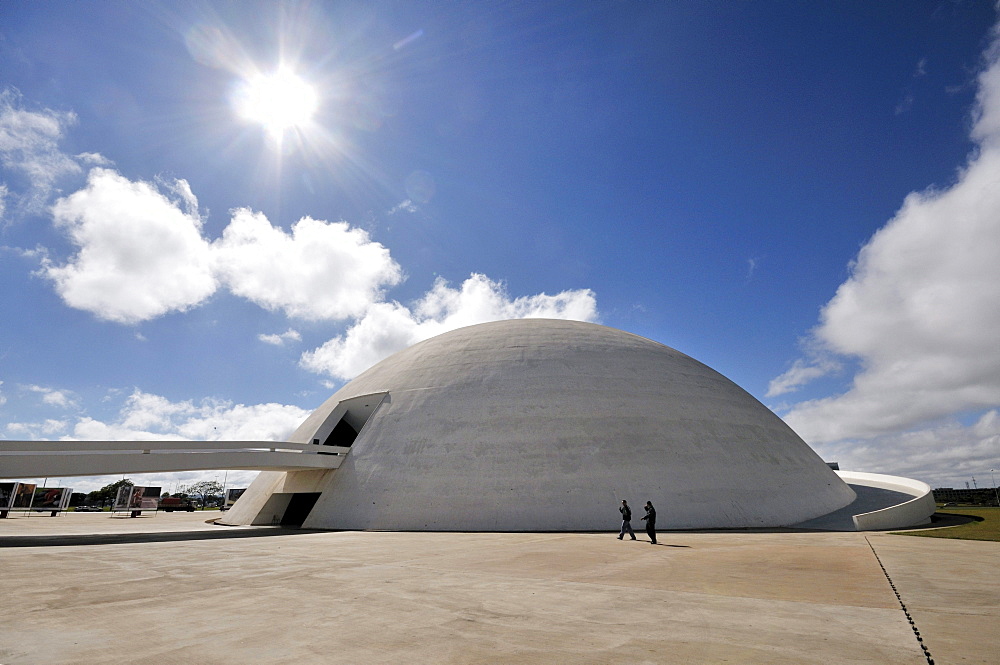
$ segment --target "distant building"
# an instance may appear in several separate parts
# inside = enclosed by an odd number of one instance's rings
[[[933,491],[935,501],[939,503],[947,503],[951,502],[956,503],[976,505],[997,505],[997,489],[993,488],[963,489],[945,488],[935,488]]]

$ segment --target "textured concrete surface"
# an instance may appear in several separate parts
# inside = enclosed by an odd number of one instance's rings
[[[830,663],[927,664],[926,657],[882,568],[884,564],[937,663],[998,662],[998,584],[987,580],[1000,549],[996,543],[962,543],[880,534],[791,532],[663,533],[660,545],[617,540],[613,532],[599,534],[319,532],[205,525],[204,520],[219,513],[177,513],[130,519],[83,513],[55,518],[13,515],[0,523],[0,593],[6,609],[0,620],[0,662],[4,665],[79,663],[175,663],[202,660],[215,663]]]
[[[670,347],[620,330],[578,321],[519,319],[468,326],[422,341],[383,360],[343,386],[305,420],[288,439],[303,442],[320,439],[340,420],[343,400],[364,400],[366,395],[381,399],[357,437],[340,467],[319,479],[313,472],[261,473],[225,518],[231,524],[269,524],[282,519],[292,493],[320,493],[303,526],[316,528],[451,531],[589,531],[604,528],[608,507],[626,499],[638,507],[649,501],[664,508],[657,517],[661,528],[683,529],[785,526],[830,513],[854,501],[854,493],[788,425],[743,389],[713,369]],[[302,475],[315,482],[298,482]]]
[[[1000,543],[929,538],[902,537],[882,534],[870,534],[869,539],[889,577],[900,591],[901,601],[914,620],[928,649],[938,663],[1000,664],[1000,577],[997,573],[1000,562]]]

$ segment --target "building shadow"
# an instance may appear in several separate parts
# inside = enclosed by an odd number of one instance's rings
[[[974,515],[959,514],[935,512],[931,517],[931,522],[928,524],[912,526],[901,529],[900,528],[892,529],[895,532],[906,532],[957,526],[974,522],[984,521],[984,518]]]
[[[49,547],[151,543],[258,538],[282,537],[326,532],[321,530],[277,527],[256,527],[249,529],[233,529],[221,527],[217,530],[147,533],[64,535],[10,536],[0,537],[0,548],[27,547]]]

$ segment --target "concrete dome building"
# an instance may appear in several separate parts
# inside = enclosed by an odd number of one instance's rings
[[[648,499],[658,507],[660,529],[788,526],[824,516],[853,503],[856,493],[777,416],[725,376],[672,348],[632,334],[594,324],[560,320],[526,319],[474,325],[425,340],[380,362],[341,388],[308,418],[289,440],[326,446],[345,457],[337,469],[261,473],[223,520],[230,524],[292,523],[314,528],[471,531],[585,531],[613,529],[620,499],[628,499],[636,511]]]

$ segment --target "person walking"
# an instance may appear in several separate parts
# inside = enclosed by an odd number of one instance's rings
[[[646,533],[650,538],[651,544],[657,545],[655,529],[656,512],[650,500],[645,503],[645,516],[640,519],[646,522]]]
[[[622,515],[622,527],[618,539],[622,540],[626,532],[631,536],[631,540],[636,540],[636,537],[630,524],[631,516],[631,510],[627,503],[627,501],[623,499],[622,504],[619,510]]]

